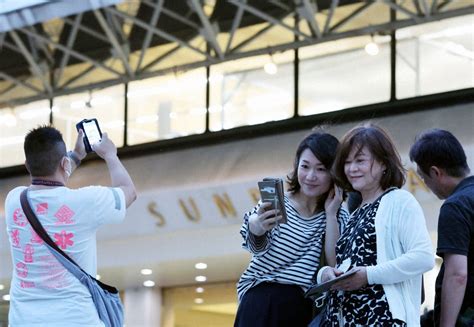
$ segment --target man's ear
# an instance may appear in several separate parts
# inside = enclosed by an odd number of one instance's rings
[[[431,166],[429,170],[430,176],[432,178],[440,178],[445,175],[445,174],[444,170],[436,166]]]
[[[26,160],[25,161],[25,166],[29,174],[31,175],[31,172],[28,164]]]

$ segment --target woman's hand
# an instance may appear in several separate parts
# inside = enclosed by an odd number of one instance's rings
[[[321,283],[329,281],[335,278],[344,273],[343,271],[339,270],[336,268],[330,267],[326,267],[323,272],[321,276]]]
[[[356,270],[356,273],[349,277],[340,281],[336,282],[331,288],[333,290],[352,291],[360,289],[364,287],[368,284],[366,268],[364,267],[355,267],[351,270]]]
[[[338,187],[339,186],[334,185],[334,188],[330,190],[327,198],[325,202],[325,208],[326,216],[331,218],[335,218],[343,200],[343,192],[342,188]]]
[[[275,227],[282,218],[279,214],[279,209],[265,210],[265,208],[271,207],[271,202],[263,202],[258,209],[256,214],[251,215],[249,218],[249,228],[251,233],[257,236],[261,236],[271,229]]]

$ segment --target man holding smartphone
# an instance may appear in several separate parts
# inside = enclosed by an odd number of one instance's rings
[[[96,230],[104,224],[119,223],[125,218],[126,209],[136,198],[135,187],[127,171],[118,158],[116,147],[104,132],[100,142],[92,145],[92,149],[105,161],[111,178],[111,187],[90,186],[72,190],[66,186],[70,176],[86,155],[83,139],[83,130],[79,131],[74,150],[67,153],[61,133],[53,127],[42,126],[30,131],[25,138],[24,148],[26,160],[25,164],[30,174],[31,184],[28,188],[28,200],[32,209],[52,240],[88,273],[93,276],[97,274],[96,251]],[[20,186],[9,192],[5,204],[7,230],[11,247],[13,269],[10,293],[11,297],[9,316],[11,326],[103,326],[88,290],[56,260],[42,240],[34,231],[27,220],[20,203],[20,195],[26,187]]]

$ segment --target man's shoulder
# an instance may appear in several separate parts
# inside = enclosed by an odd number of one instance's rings
[[[5,201],[6,205],[7,204],[13,199],[18,199],[19,202],[19,196],[22,191],[28,187],[24,186],[18,186],[11,190],[10,191],[7,195]]]
[[[474,214],[474,183],[463,183],[462,187],[459,188],[446,199],[443,204],[441,208],[443,210],[449,210],[454,207],[462,207],[463,211],[467,210],[472,214]]]

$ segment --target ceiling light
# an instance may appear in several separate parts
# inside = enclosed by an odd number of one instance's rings
[[[195,268],[200,270],[207,269],[207,264],[202,262],[197,263],[195,264]]]
[[[10,301],[10,295],[8,294],[4,295],[3,294],[2,299],[5,301]]]
[[[0,284],[0,290],[3,290],[4,289],[4,285],[2,284]]]
[[[194,301],[196,304],[200,304],[204,303],[204,300],[201,298],[195,298]]]
[[[140,273],[143,275],[151,275],[153,273],[152,270],[153,269],[144,268],[146,269],[141,269]]]
[[[100,280],[101,279],[101,275],[99,274],[97,274],[96,277],[97,280]]]
[[[148,281],[144,281],[143,284],[145,287],[151,287],[155,286],[155,282],[150,280],[146,280]]]
[[[203,293],[204,292],[204,288],[202,287],[197,287],[196,289],[196,293]]]
[[[273,62],[269,62],[264,65],[264,71],[268,74],[270,75],[274,75],[278,72],[278,68],[276,64],[272,61]]]
[[[378,43],[375,43],[373,35],[371,35],[371,40],[370,42],[366,44],[365,49],[366,53],[372,56],[376,56],[379,52],[379,48],[377,44]]]
[[[278,68],[275,62],[274,62],[272,54],[270,52],[269,57],[270,55],[270,61],[265,64],[264,67],[263,66],[265,72],[270,75],[274,75],[278,72]]]
[[[197,282],[205,282],[207,279],[207,277],[205,276],[196,276],[195,279]]]

